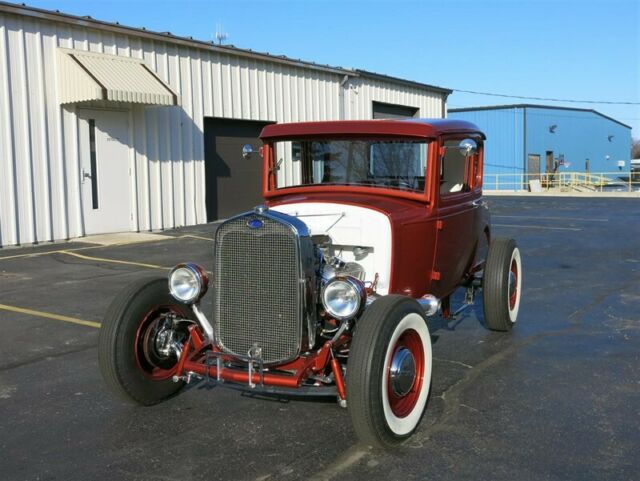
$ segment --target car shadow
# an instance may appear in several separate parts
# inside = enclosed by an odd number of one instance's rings
[[[445,318],[440,314],[436,316],[428,317],[427,324],[432,337],[432,342],[436,343],[439,336],[435,334],[438,330],[450,331],[454,331],[465,321],[470,319],[478,322],[482,327],[487,328],[484,316],[483,308],[482,291],[477,291],[475,297],[473,304],[458,314],[449,318]],[[465,293],[464,289],[459,289],[451,295],[451,312],[454,313],[464,304]]]
[[[186,386],[186,390],[195,389],[199,391],[211,391],[217,389],[228,389],[239,392],[242,397],[267,401],[284,404],[294,401],[300,402],[327,403],[336,403],[336,394],[328,394],[318,395],[292,391],[291,393],[273,392],[262,391],[260,387],[252,388],[240,384],[219,382],[213,379],[203,379]]]

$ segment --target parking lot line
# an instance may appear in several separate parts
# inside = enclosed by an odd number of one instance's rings
[[[172,268],[158,265],[138,262],[104,258],[80,254],[74,251],[60,251],[61,255],[62,254],[73,256],[82,259],[108,263],[112,263],[128,265],[136,266],[154,269],[166,270],[170,270]]]
[[[68,249],[63,249],[41,252],[22,254],[16,254],[18,255],[0,257],[0,261],[5,260],[20,258],[28,258],[54,254],[62,254],[70,252],[82,251],[102,248],[109,247],[109,248],[114,247],[122,246],[132,244],[130,243],[125,243],[121,244],[114,244],[109,246],[97,245],[88,246],[76,248]]]
[[[492,215],[491,218],[505,218],[528,219],[553,220],[570,221],[596,222],[609,222],[609,219],[578,218],[566,217],[544,216],[537,216],[515,215]]]
[[[179,236],[179,238],[191,238],[213,242],[216,241],[212,238],[202,236],[187,234],[186,234],[184,235]]]
[[[208,237],[188,234],[187,234],[168,239],[157,239],[146,241],[126,242],[105,246],[107,245],[94,245],[68,249],[63,249],[41,252],[20,254],[9,256],[0,256],[0,261],[19,258],[25,258],[43,256],[45,255],[75,252],[88,250],[99,249],[107,247],[111,248],[116,247],[127,246],[133,244],[144,244],[152,242],[161,242],[175,239],[190,238],[209,241],[214,243],[214,239]]]
[[[96,328],[100,328],[101,324],[97,322],[84,320],[76,318],[40,311],[2,304],[0,304],[0,309],[12,312],[56,320],[81,325]]]
[[[549,226],[529,225],[502,224],[496,224],[492,223],[492,226],[497,227],[506,227],[525,228],[529,228],[549,230],[558,230],[579,231],[584,230],[580,228],[566,227],[553,227]]]

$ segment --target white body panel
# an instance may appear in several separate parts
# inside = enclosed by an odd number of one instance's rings
[[[365,280],[373,282],[376,272],[378,276],[377,292],[382,295],[387,295],[389,287],[391,262],[391,226],[388,217],[380,212],[368,208],[336,203],[314,202],[306,202],[275,206],[273,210],[297,217],[309,227],[312,235],[329,235],[335,250],[335,255],[348,262],[356,262],[362,265],[366,272]],[[362,258],[355,258],[352,247],[366,247],[370,251]]]

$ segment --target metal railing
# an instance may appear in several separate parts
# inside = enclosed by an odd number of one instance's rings
[[[520,191],[567,191],[600,192],[635,192],[640,191],[640,172],[621,172],[561,172],[536,174],[516,173],[484,174],[483,190]]]

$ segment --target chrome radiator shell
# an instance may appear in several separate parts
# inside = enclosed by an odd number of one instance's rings
[[[213,285],[214,289],[214,332],[216,345],[223,351],[239,358],[247,356],[249,350],[255,345],[261,348],[264,365],[285,363],[298,357],[303,349],[313,348],[315,328],[315,305],[317,293],[314,264],[313,245],[307,226],[297,218],[277,212],[263,209],[257,209],[231,219],[221,224],[216,233]]]

